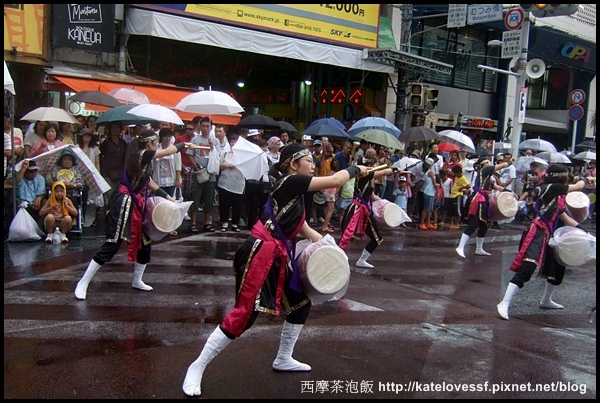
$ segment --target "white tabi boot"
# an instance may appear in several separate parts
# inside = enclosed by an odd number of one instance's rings
[[[475,254],[477,255],[486,256],[490,256],[490,253],[486,252],[483,248],[484,238],[482,237],[477,237],[476,240],[476,249]]]
[[[556,285],[554,285],[546,281],[546,285],[544,294],[542,299],[540,302],[540,307],[542,308],[553,309],[562,309],[565,307],[564,306],[554,302],[551,298],[553,293],[556,288]]]
[[[133,288],[145,291],[152,291],[154,288],[146,284],[142,281],[142,277],[146,268],[146,264],[141,264],[135,261],[134,266],[134,272],[132,284],[132,288]]]
[[[361,256],[357,262],[356,263],[356,267],[365,268],[370,269],[375,267],[366,261],[372,255],[365,249],[363,249]]]
[[[92,259],[88,266],[84,275],[77,284],[74,294],[77,299],[84,300],[86,299],[87,289],[89,284],[91,280],[95,274],[102,266],[96,262]]]
[[[202,377],[207,365],[226,347],[234,340],[229,338],[228,338],[218,326],[209,337],[202,351],[199,356],[188,368],[182,387],[184,393],[188,396],[201,396],[201,383]]]
[[[464,248],[466,244],[470,238],[470,236],[463,233],[460,240],[459,245],[459,246],[455,249],[459,256],[465,258],[464,249]]]
[[[508,312],[511,300],[516,293],[519,289],[517,285],[513,283],[509,283],[506,290],[503,300],[497,305],[497,309],[500,316],[505,320],[509,320]]]
[[[295,344],[304,325],[296,324],[292,324],[285,321],[284,323],[281,334],[280,344],[277,356],[272,365],[272,368],[277,371],[301,371],[306,372],[311,371],[311,367],[292,358],[292,355]]]

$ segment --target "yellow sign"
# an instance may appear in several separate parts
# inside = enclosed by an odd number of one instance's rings
[[[43,55],[44,31],[44,4],[4,4],[4,11],[5,18],[4,29],[4,50],[12,51],[16,47],[16,52],[34,55]]]
[[[380,4],[256,4],[252,5],[236,4],[187,4],[185,12],[219,21],[259,30],[275,32],[295,36],[299,36],[356,48],[376,48],[378,44],[378,32],[380,8]],[[169,4],[162,7],[169,8]]]

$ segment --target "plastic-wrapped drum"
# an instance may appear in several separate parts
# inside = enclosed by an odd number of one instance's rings
[[[595,238],[591,236],[584,231],[573,227],[563,227],[558,229],[559,235],[555,231],[554,240],[555,246],[554,246],[556,259],[563,265],[577,267],[585,264],[596,254],[591,250],[595,244]]]

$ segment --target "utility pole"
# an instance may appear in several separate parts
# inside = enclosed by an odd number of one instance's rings
[[[526,72],[528,53],[529,32],[530,24],[530,11],[524,11],[524,20],[522,26],[522,30],[521,53],[518,60],[517,65],[516,87],[514,92],[515,96],[515,100],[514,111],[512,120],[513,128],[512,127],[511,142],[512,154],[518,157],[518,147],[521,140],[521,133],[524,121],[525,115],[524,111],[521,111],[521,103],[520,98],[522,89],[526,88],[527,76]],[[525,97],[527,97],[527,93],[525,91]]]
[[[399,65],[397,69],[398,77],[397,82],[395,120],[395,124],[401,131],[405,131],[406,116],[407,110],[406,106],[407,102],[406,88],[408,84],[408,78],[406,72]],[[413,13],[413,4],[401,4],[400,8],[402,15],[401,21],[402,25],[400,43],[400,51],[409,53],[410,51],[411,26]]]

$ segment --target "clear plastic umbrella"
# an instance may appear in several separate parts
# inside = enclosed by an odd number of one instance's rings
[[[130,88],[119,87],[112,90],[107,93],[112,96],[126,105],[131,105],[150,104],[151,102],[147,95],[141,91]]]
[[[595,161],[596,159],[596,153],[592,151],[586,151],[579,153],[572,157],[572,159],[581,160],[583,160],[589,162],[593,160]]]
[[[549,151],[545,152],[541,152],[536,154],[536,157],[544,160],[550,163],[552,163],[571,164],[571,160],[566,155],[559,152],[552,152]]]
[[[475,152],[475,146],[471,138],[467,135],[461,132],[454,130],[444,130],[438,133],[438,134],[441,141],[446,143],[453,144],[458,146],[462,149],[465,149],[470,152]]]
[[[529,139],[525,140],[519,144],[518,149],[521,150],[525,150],[529,149],[536,152],[544,152],[546,151],[557,152],[557,151],[554,145],[548,141],[541,139],[538,138],[534,139]]]

